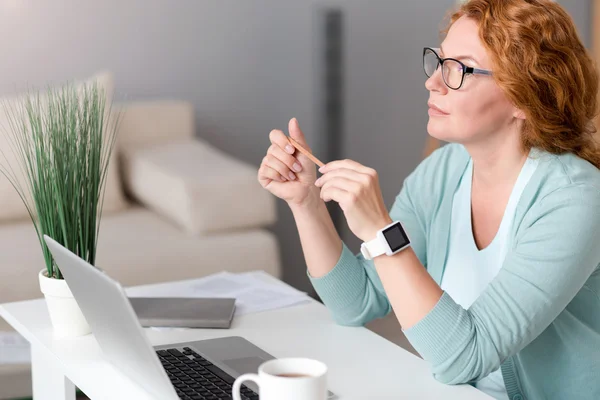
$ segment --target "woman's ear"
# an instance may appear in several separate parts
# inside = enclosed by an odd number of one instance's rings
[[[514,117],[518,119],[525,120],[526,118],[525,113],[521,110],[516,108],[513,114],[513,118]]]

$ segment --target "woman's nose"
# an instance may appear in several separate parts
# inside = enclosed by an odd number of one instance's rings
[[[427,90],[432,91],[436,91],[441,92],[449,90],[442,79],[441,68],[438,67],[430,77],[426,80],[425,85]]]

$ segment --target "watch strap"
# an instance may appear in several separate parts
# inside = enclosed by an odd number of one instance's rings
[[[365,259],[369,260],[386,253],[386,249],[384,245],[381,241],[379,237],[376,238],[368,242],[364,242],[361,246],[361,252],[365,258]]]

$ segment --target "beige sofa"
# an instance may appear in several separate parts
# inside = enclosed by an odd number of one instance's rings
[[[122,190],[124,194],[106,194],[120,204],[105,211],[101,224],[96,264],[125,286],[199,277],[224,270],[235,272],[261,269],[280,277],[279,251],[275,236],[264,228],[276,221],[275,199],[261,188],[256,179],[256,168],[228,156],[195,137],[194,109],[191,104],[181,101],[123,103],[116,108],[122,113],[119,129],[119,138],[113,160],[117,161],[118,183],[110,182],[112,192]],[[31,222],[27,218],[14,221],[0,221],[0,303],[19,301],[41,297],[36,274],[43,268],[42,254]],[[29,366],[0,365],[0,399],[31,396],[31,387]],[[10,330],[9,326],[0,318],[0,330]]]

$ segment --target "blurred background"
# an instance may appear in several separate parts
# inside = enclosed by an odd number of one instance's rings
[[[378,170],[386,204],[390,206],[401,187],[402,181],[420,161],[426,137],[427,97],[421,63],[421,47],[439,44],[440,21],[455,2],[451,0],[401,1],[386,0],[304,1],[258,0],[249,1],[145,0],[107,0],[99,1],[55,0],[49,3],[26,0],[2,0],[0,14],[0,47],[3,57],[0,76],[0,95],[17,93],[26,89],[86,77],[100,70],[110,70],[115,76],[115,100],[180,99],[192,102],[195,110],[197,135],[218,148],[258,168],[269,144],[268,132],[276,128],[287,131],[287,120],[296,116],[316,155],[326,162],[334,158],[350,158]],[[276,233],[281,251],[284,280],[303,290],[310,290],[294,223],[285,205],[278,202],[278,221],[272,229]],[[591,0],[562,0],[563,4],[573,17],[585,42],[589,46]],[[333,134],[327,132],[326,99],[335,100],[342,117]],[[329,80],[341,86],[339,95],[327,93],[327,71],[342,74]],[[336,66],[327,67],[327,45],[338,46],[340,58],[332,61]],[[358,252],[358,243],[340,220],[342,238]],[[331,11],[338,16],[341,35],[337,38],[336,23]]]
[[[316,156],[325,162],[348,157],[378,170],[386,206],[390,207],[405,178],[421,161],[427,137],[427,97],[421,57],[423,47],[439,45],[443,18],[457,1],[449,0],[398,1],[330,0],[219,0],[114,0],[92,1],[68,0],[39,1],[29,0],[0,0],[0,98],[7,98],[30,89],[88,78],[101,71],[109,71],[114,77],[114,101],[125,104],[158,101],[182,102],[191,105],[194,136],[205,144],[242,163],[255,175],[269,144],[268,133],[275,128],[286,132],[289,119],[296,116]],[[274,201],[275,218],[265,217],[261,230],[267,230],[276,245],[265,244],[265,249],[276,251],[275,260],[269,255],[269,268],[294,287],[312,294],[296,228],[291,213],[282,201]],[[585,45],[590,47],[592,0],[564,0],[560,2],[573,17]],[[205,275],[203,264],[220,255],[198,251],[179,278]],[[191,179],[220,175],[219,164],[191,161],[185,175]],[[233,183],[227,187],[230,200],[222,200],[238,213],[253,213],[253,208]],[[360,243],[348,229],[335,203],[329,206],[343,240],[357,253]],[[152,122],[129,124],[152,128],[160,123],[151,108],[135,116]],[[168,244],[172,252],[182,252],[179,243],[195,235],[179,232]],[[119,229],[136,223],[135,217],[119,224]],[[161,234],[167,236],[175,223],[167,223]],[[231,250],[243,252],[245,241],[239,236],[238,248]],[[16,295],[11,298],[0,298],[0,303],[22,299]],[[223,270],[242,269],[219,263]],[[139,283],[132,278],[123,278],[125,284]],[[250,269],[262,268],[260,258]],[[22,252],[40,252],[37,247]],[[256,255],[244,255],[247,259],[260,257]],[[10,284],[18,290],[18,281]],[[162,277],[169,280],[168,270]]]

